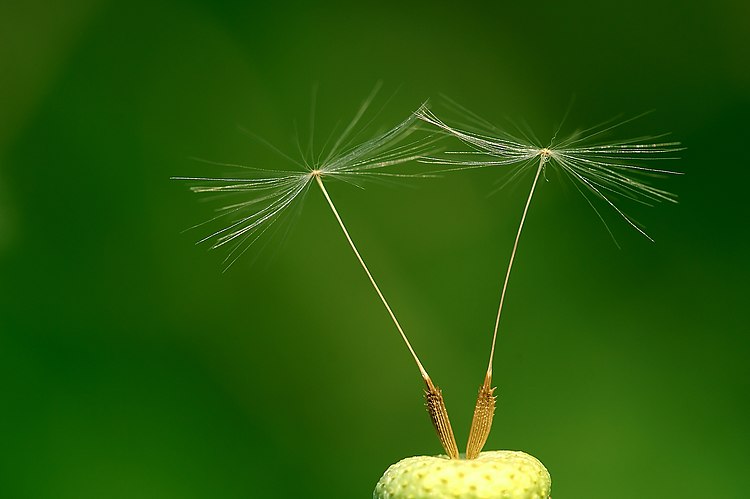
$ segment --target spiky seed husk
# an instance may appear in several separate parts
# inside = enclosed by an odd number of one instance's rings
[[[488,438],[492,425],[496,404],[496,397],[494,394],[495,387],[491,387],[491,379],[488,374],[485,378],[483,385],[480,387],[472,421],[466,454],[466,459],[474,459],[478,457]]]
[[[445,451],[451,459],[459,459],[459,454],[454,434],[450,422],[442,394],[442,391],[428,380],[427,387],[425,393],[427,409],[440,441]]]

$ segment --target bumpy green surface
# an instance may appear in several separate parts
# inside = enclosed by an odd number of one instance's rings
[[[510,499],[547,499],[550,493],[551,483],[550,474],[541,462],[532,456],[521,451],[491,451],[482,453],[476,460],[451,460],[444,456],[420,456],[407,458],[391,466],[380,479],[373,494],[373,499],[428,499],[451,498],[472,499],[487,498]]]

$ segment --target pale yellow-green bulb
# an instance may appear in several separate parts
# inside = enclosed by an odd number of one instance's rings
[[[540,499],[548,499],[551,487],[551,476],[542,463],[534,457],[521,451],[488,451],[481,454],[474,460],[456,459],[449,459],[445,456],[420,456],[406,458],[388,468],[377,484],[373,495],[373,499]]]

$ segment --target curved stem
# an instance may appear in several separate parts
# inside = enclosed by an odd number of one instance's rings
[[[504,281],[499,305],[494,328],[492,343],[487,372],[486,379],[491,381],[494,355],[500,320],[506,293],[509,280],[517,249],[521,234],[533,195],[545,163],[548,159],[546,154],[541,154],[539,163],[523,212],[518,229],[512,251]]]

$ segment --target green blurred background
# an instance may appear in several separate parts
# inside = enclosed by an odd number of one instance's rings
[[[272,3],[72,0],[62,3],[34,0],[0,4],[0,498],[155,498],[368,497],[386,466],[406,456],[441,452],[423,407],[421,379],[318,192],[312,191],[286,243],[253,253],[222,275],[223,254],[192,243],[205,233],[180,231],[209,217],[212,210],[170,175],[210,175],[216,171],[189,158],[275,166],[279,159],[238,130],[238,124],[293,152],[295,127],[305,139],[312,87],[319,86],[316,126],[321,138],[340,120],[347,120],[378,79],[385,82],[383,97],[394,96],[378,120],[394,125],[425,98],[444,93],[493,121],[524,119],[546,139],[575,94],[569,125],[586,127],[621,113],[655,112],[622,131],[628,136],[670,131],[688,146],[678,167],[689,175],[659,184],[680,194],[680,205],[631,210],[657,240],[653,245],[611,215],[607,218],[624,249],[618,250],[586,203],[554,177],[542,185],[531,211],[511,284],[496,367],[500,406],[487,448],[524,449],[541,459],[552,472],[555,498],[746,498],[750,361],[747,315],[750,237],[747,225],[748,147],[750,8],[748,2],[557,2],[470,4],[407,3]],[[460,445],[465,446],[476,390],[481,383],[499,288],[526,186],[488,197],[497,172],[486,171],[393,187],[372,186],[365,191],[331,182],[330,192],[432,376],[443,388]]]

